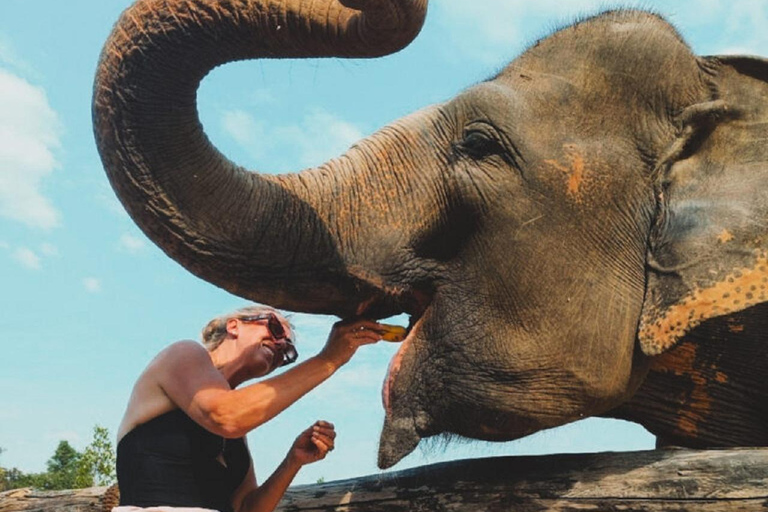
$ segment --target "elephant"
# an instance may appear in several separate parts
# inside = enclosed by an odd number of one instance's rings
[[[383,389],[384,421],[379,447],[379,467],[390,467],[414,449],[423,438],[444,435],[505,442],[589,416],[624,418],[642,424],[664,444],[701,447],[768,445],[768,358],[764,344],[768,336],[768,61],[753,56],[695,56],[677,30],[658,14],[631,9],[608,10],[580,20],[532,44],[494,76],[469,87],[454,98],[407,115],[355,144],[344,154],[312,169],[277,175],[249,171],[228,160],[207,139],[197,115],[196,90],[204,75],[219,64],[249,58],[376,57],[399,51],[418,35],[427,11],[427,0],[139,0],[123,13],[104,46],[96,72],[92,109],[98,150],[112,186],[135,222],[164,252],[195,275],[241,297],[293,311],[380,319],[405,312],[410,318],[408,336],[392,359]]]

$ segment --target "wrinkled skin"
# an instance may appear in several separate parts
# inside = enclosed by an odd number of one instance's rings
[[[637,11],[610,11],[564,29],[532,46],[495,77],[470,88],[451,101],[414,113],[355,145],[347,154],[318,168],[277,177],[250,173],[225,160],[208,142],[196,116],[195,91],[205,72],[226,61],[253,57],[377,56],[401,49],[418,33],[427,8],[420,0],[352,0],[305,3],[232,0],[184,2],[141,0],[124,14],[104,47],[94,87],[94,120],[97,143],[113,187],[136,222],[164,251],[198,276],[243,297],[291,310],[380,318],[404,311],[412,316],[412,330],[392,362],[384,391],[386,414],[378,464],[390,467],[427,437],[446,432],[479,439],[508,440],[595,414],[639,421],[666,442],[695,446],[768,445],[764,348],[768,270],[768,153],[763,142],[768,134],[768,64],[758,58],[695,57],[673,28],[655,15]]]

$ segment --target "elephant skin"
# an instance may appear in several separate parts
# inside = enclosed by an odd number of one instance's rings
[[[194,105],[199,82],[211,68],[228,61],[262,57],[372,57],[398,51],[417,35],[427,11],[425,0],[312,1],[227,0],[139,0],[123,14],[104,47],[94,85],[93,116],[97,144],[111,183],[134,220],[165,252],[195,274],[242,297],[297,311],[380,318],[406,311],[411,317],[410,333],[391,363],[383,394],[386,412],[379,453],[380,467],[392,466],[425,438],[446,433],[488,440],[509,440],[595,414],[637,420],[666,442],[692,446],[767,445],[766,368],[768,257],[768,62],[754,57],[703,57],[694,55],[675,29],[659,16],[638,10],[611,10],[568,26],[531,46],[495,76],[469,88],[450,101],[425,108],[360,141],[344,155],[317,168],[279,176],[249,172],[228,161],[207,141]]]

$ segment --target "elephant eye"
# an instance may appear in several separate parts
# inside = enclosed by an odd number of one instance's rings
[[[491,155],[500,154],[504,154],[504,149],[498,141],[487,134],[483,132],[474,130],[466,133],[463,140],[458,145],[458,149],[471,158],[478,160]]]

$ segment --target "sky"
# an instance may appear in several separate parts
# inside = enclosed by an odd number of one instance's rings
[[[244,301],[189,274],[155,247],[130,220],[109,186],[95,148],[90,117],[91,88],[98,54],[114,22],[130,0],[0,0],[0,290],[0,334],[3,346],[0,373],[0,466],[41,472],[60,439],[84,449],[97,423],[115,433],[135,379],[158,350],[179,339],[199,339],[200,329],[210,318],[244,305]],[[374,60],[325,59],[239,62],[216,69],[204,80],[199,95],[200,116],[210,138],[231,160],[250,168],[283,173],[318,164],[341,153],[354,142],[409,112],[449,99],[467,87],[493,75],[532,42],[580,16],[617,4],[586,0],[433,0],[422,33],[410,46],[396,55]],[[382,343],[361,349],[351,363],[280,416],[248,435],[258,477],[263,481],[284,456],[296,435],[318,418],[335,422],[338,431],[337,448],[326,460],[302,469],[295,484],[376,474],[376,450],[383,419],[380,390],[395,344]],[[655,439],[638,425],[612,420],[590,419],[508,443],[462,442],[421,446],[392,470],[460,458],[569,452],[651,449]],[[675,24],[697,54],[745,53],[768,56],[768,3],[763,0],[646,1],[621,5],[654,9]],[[334,318],[296,313],[294,318],[301,356],[315,354],[322,348]]]

